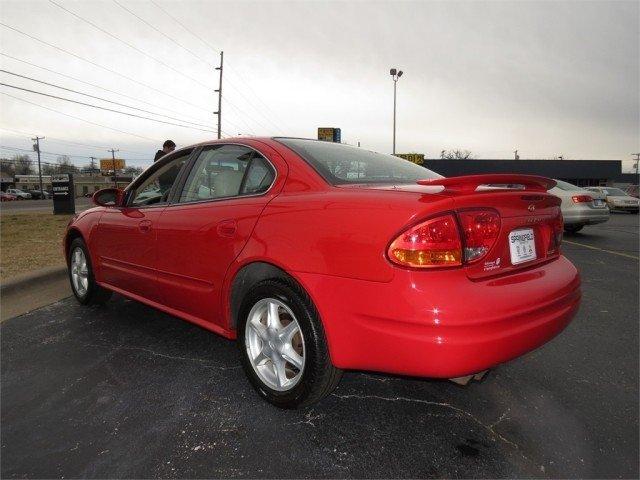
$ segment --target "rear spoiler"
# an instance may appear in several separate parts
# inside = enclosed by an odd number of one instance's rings
[[[519,185],[523,186],[525,190],[546,192],[548,190],[556,186],[557,182],[552,179],[540,176],[517,174],[487,174],[485,175],[473,175],[433,179],[418,180],[417,183],[426,186],[442,186],[449,190],[469,192],[475,191],[480,185],[498,185],[502,186]]]

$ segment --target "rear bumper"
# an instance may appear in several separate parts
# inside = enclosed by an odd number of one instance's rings
[[[567,225],[590,225],[603,223],[609,220],[610,215],[608,209],[603,209],[599,210],[593,209],[563,213],[564,223]]]
[[[542,345],[562,331],[577,312],[581,296],[579,275],[574,266],[563,256],[545,265],[505,277],[479,281],[470,281],[463,270],[420,272],[399,270],[390,283],[378,283],[312,274],[297,273],[298,277],[313,296],[323,320],[333,363],[340,368],[366,370],[430,377],[451,378],[478,372],[517,357]]]

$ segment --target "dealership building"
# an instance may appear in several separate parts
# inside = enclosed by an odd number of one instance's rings
[[[638,184],[638,174],[622,174],[622,162],[618,160],[518,160],[493,159],[424,159],[423,166],[446,177],[477,174],[508,173],[513,173],[537,175],[563,180],[579,186],[606,186]]]

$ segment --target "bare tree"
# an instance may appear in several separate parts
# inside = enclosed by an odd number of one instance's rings
[[[15,166],[12,160],[7,159],[3,157],[0,161],[0,177],[6,178],[9,177],[14,177],[15,173]]]
[[[53,164],[42,164],[41,168],[42,170],[42,174],[45,175],[54,175],[58,173],[58,166]]]
[[[443,159],[456,160],[473,159],[474,155],[468,150],[452,149],[454,150],[441,150],[441,158]]]
[[[143,168],[134,166],[127,166],[124,170],[123,174],[134,177],[142,173],[143,172]]]
[[[12,160],[14,164],[15,174],[18,175],[28,175],[33,173],[32,161],[28,155],[15,155]]]
[[[62,155],[57,157],[58,168],[57,166],[58,173],[76,173],[80,170],[76,166],[72,164],[69,156],[65,155]]]

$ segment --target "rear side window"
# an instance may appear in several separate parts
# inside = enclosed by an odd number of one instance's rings
[[[334,185],[360,183],[414,183],[420,179],[429,179],[442,178],[442,176],[430,170],[400,158],[391,155],[374,152],[358,147],[335,143],[304,139],[286,138],[275,139],[290,148],[305,160],[329,183]]]
[[[275,173],[269,163],[262,157],[255,155],[252,159],[249,167],[245,176],[241,193],[246,195],[264,193],[272,184],[275,178]]]
[[[216,145],[202,150],[199,155],[189,174],[179,200],[180,203],[234,197],[242,195],[262,193],[270,187],[275,177],[275,173],[269,163],[254,150],[240,145]]]

